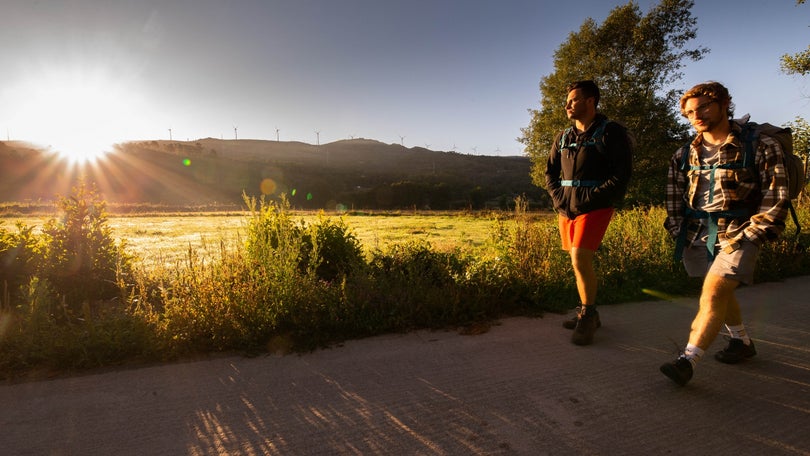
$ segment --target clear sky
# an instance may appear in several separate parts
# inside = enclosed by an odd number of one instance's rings
[[[516,139],[529,121],[528,109],[539,107],[541,77],[553,71],[552,54],[588,16],[600,22],[622,1],[463,0],[3,0],[0,33],[0,139],[22,140],[89,151],[119,141],[154,139],[192,140],[206,137],[295,141],[322,144],[357,137],[471,154],[522,155],[523,147]],[[781,124],[800,116],[810,120],[810,79],[780,73],[779,56],[804,50],[810,42],[810,5],[796,6],[795,0],[697,0],[693,13],[699,19],[697,44],[711,48],[709,56],[687,68],[680,89],[712,78],[728,85],[740,114],[750,112],[755,120]],[[645,14],[656,1],[644,0],[637,2]]]

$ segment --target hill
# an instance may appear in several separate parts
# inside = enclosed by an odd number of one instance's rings
[[[80,177],[97,185],[105,200],[111,203],[183,205],[241,204],[243,191],[252,197],[264,194],[276,197],[284,192],[295,207],[307,209],[394,209],[413,208],[438,210],[506,206],[518,195],[525,195],[533,204],[543,204],[544,191],[531,184],[529,159],[525,157],[492,157],[434,151],[419,147],[412,148],[365,139],[344,140],[323,145],[259,140],[223,140],[206,138],[195,141],[139,141],[116,145],[114,151],[95,163],[72,164],[55,153],[18,142],[0,142],[0,201],[50,200],[57,194],[67,194]]]

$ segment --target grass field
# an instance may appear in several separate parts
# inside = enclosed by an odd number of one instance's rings
[[[173,264],[184,259],[191,248],[198,255],[213,254],[219,251],[222,242],[228,247],[244,239],[249,213],[191,213],[187,214],[109,216],[108,223],[116,239],[126,241],[129,250],[137,255],[146,267],[157,264]],[[491,237],[497,216],[508,217],[512,214],[485,213],[481,214],[459,213],[436,213],[406,214],[389,213],[385,214],[363,214],[327,215],[342,218],[361,243],[367,252],[413,241],[427,241],[436,251],[450,251],[458,249],[475,252],[485,248]],[[10,230],[18,220],[29,226],[40,227],[50,217],[46,216],[1,217],[0,224]],[[302,213],[295,216],[307,223],[317,220],[317,213]]]

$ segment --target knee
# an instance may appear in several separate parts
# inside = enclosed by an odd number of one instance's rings
[[[584,270],[588,270],[592,269],[593,261],[593,252],[587,249],[577,248],[573,248],[570,253],[571,257],[572,265],[574,269],[579,271]]]

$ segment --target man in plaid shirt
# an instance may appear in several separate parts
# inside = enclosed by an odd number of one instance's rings
[[[698,133],[692,142],[676,151],[670,163],[666,193],[667,216],[664,226],[675,240],[677,253],[690,277],[704,277],[698,312],[692,324],[689,340],[683,354],[673,362],[662,364],[660,371],[683,387],[692,377],[696,364],[725,325],[731,336],[727,347],[714,355],[719,362],[734,364],[756,355],[754,344],[746,332],[735,292],[739,284],[751,284],[758,254],[763,242],[774,239],[784,230],[789,200],[785,167],[780,144],[775,139],[762,135],[758,141],[752,164],[741,166],[744,156],[744,144],[740,141],[741,125],[732,120],[733,104],[727,89],[716,81],[696,85],[687,91],[680,100],[681,111]],[[721,165],[730,163],[739,164],[726,167]]]

